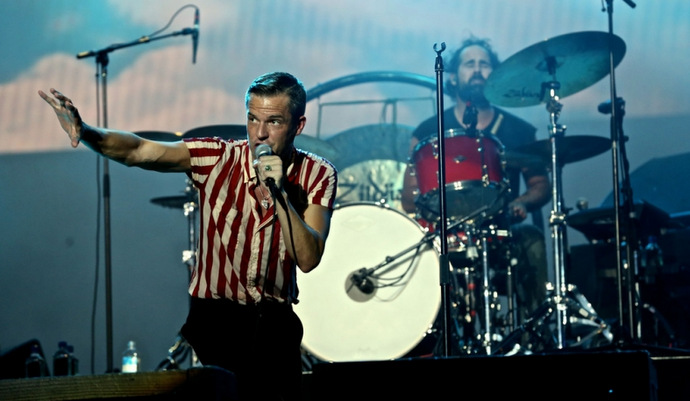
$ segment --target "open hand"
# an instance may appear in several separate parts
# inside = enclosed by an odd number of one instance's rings
[[[51,96],[40,90],[37,92],[54,110],[62,127],[68,134],[71,140],[72,147],[77,147],[81,138],[83,123],[78,110],[74,105],[70,99],[55,89],[51,88],[50,93],[54,96]]]

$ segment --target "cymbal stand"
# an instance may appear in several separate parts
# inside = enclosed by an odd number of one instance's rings
[[[483,303],[483,318],[484,332],[481,337],[482,337],[481,343],[487,354],[491,354],[491,306],[490,301],[491,291],[489,281],[489,274],[487,242],[486,235],[481,235],[482,255],[481,254],[482,274],[482,284],[481,288]],[[484,146],[484,135],[476,129],[478,118],[478,112],[476,107],[472,102],[468,102],[463,115],[463,124],[467,127],[466,131],[469,137],[475,137],[477,142],[482,172],[482,181],[485,185],[489,183],[489,176],[488,167],[485,161]],[[473,240],[470,240],[470,247],[476,247]]]
[[[552,209],[549,221],[552,234],[554,261],[554,286],[553,299],[556,309],[556,348],[563,349],[565,340],[564,331],[567,320],[567,309],[564,300],[567,290],[565,278],[565,242],[566,217],[563,209],[562,194],[562,165],[558,157],[558,141],[563,137],[566,127],[557,123],[562,107],[558,100],[556,92],[561,86],[556,80],[542,84],[542,89],[548,92],[549,99],[546,103],[546,108],[549,113],[550,120],[549,129],[549,136],[551,147],[552,203]],[[554,66],[548,66],[555,70],[555,59],[550,57],[547,61]]]
[[[197,241],[196,228],[196,218],[198,207],[197,200],[197,192],[190,179],[187,177],[186,182],[185,192],[187,200],[182,206],[184,214],[188,222],[188,249],[183,250],[182,255],[182,261],[187,265],[189,277],[191,280],[191,274],[196,262],[196,245]],[[193,349],[181,333],[178,333],[172,346],[169,348],[167,357],[160,363],[156,369],[158,371],[180,369],[180,364],[186,360],[187,356],[191,353],[190,363],[192,367],[197,366],[198,362],[197,356]]]
[[[198,206],[195,200],[197,199],[196,190],[190,180],[186,179],[187,184],[185,189],[185,193],[189,201],[184,203],[183,208],[184,214],[187,218],[188,222],[188,249],[183,251],[182,261],[188,266],[190,273],[196,263],[196,218]]]

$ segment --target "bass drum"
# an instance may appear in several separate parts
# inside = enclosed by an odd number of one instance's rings
[[[385,360],[395,359],[406,355],[422,342],[431,330],[441,306],[441,298],[438,253],[435,241],[423,240],[425,232],[416,222],[401,212],[378,203],[360,202],[337,207],[333,214],[328,242],[320,265],[307,275],[298,270],[299,302],[294,309],[304,326],[303,348],[317,359],[330,362]]]

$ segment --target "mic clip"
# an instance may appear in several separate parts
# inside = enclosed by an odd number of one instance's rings
[[[352,281],[355,285],[362,293],[366,294],[370,294],[374,292],[375,288],[375,284],[373,280],[369,278],[374,269],[361,268],[355,273],[351,277]]]

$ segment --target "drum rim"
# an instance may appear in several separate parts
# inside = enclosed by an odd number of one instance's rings
[[[434,132],[433,134],[420,141],[414,148],[412,154],[412,159],[414,159],[414,155],[423,147],[429,145],[430,143],[438,141],[438,132]],[[444,131],[444,139],[465,136],[463,137],[474,138],[467,134],[467,131],[461,128],[451,128]],[[499,153],[502,154],[505,152],[505,147],[501,140],[495,135],[489,132],[485,132],[480,130],[481,138],[491,140],[497,144]]]

